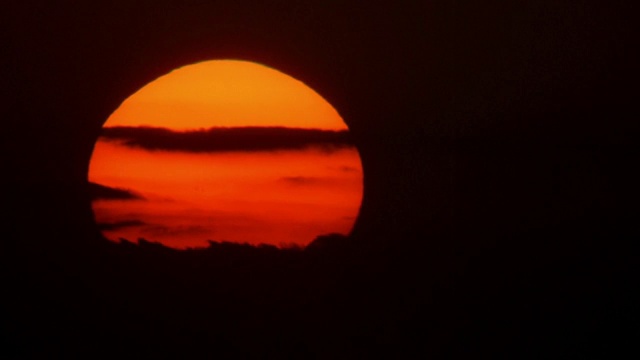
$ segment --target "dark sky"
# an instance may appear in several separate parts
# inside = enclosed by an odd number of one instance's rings
[[[391,3],[304,1],[231,2],[163,1],[94,1],[68,5],[59,2],[13,1],[3,5],[0,20],[2,84],[2,160],[8,230],[3,238],[3,262],[9,275],[11,348],[19,355],[78,351],[60,336],[46,337],[66,319],[75,327],[70,336],[86,336],[102,346],[112,340],[96,340],[119,333],[117,319],[130,329],[114,349],[136,347],[136,333],[157,345],[175,337],[196,353],[193,343],[225,344],[232,352],[246,341],[252,355],[260,355],[261,337],[273,354],[350,354],[411,349],[427,354],[501,355],[520,359],[531,346],[543,353],[557,349],[573,355],[603,353],[624,347],[638,331],[637,299],[631,290],[637,270],[638,234],[633,208],[637,208],[637,108],[632,90],[636,87],[637,41],[630,35],[635,4],[620,1],[576,3],[572,1],[421,1],[411,5]],[[136,89],[176,67],[219,57],[261,62],[305,82],[334,105],[346,121],[361,154],[365,176],[365,197],[349,250],[334,250],[330,237],[303,267],[300,259],[264,249],[258,260],[221,246],[234,256],[204,262],[209,272],[198,272],[197,280],[218,281],[203,291],[179,259],[150,246],[134,254],[102,249],[93,223],[86,177],[92,147],[107,116]],[[185,319],[198,314],[141,306],[163,289],[163,281],[188,295],[167,299],[202,306],[215,297],[217,306],[234,305],[227,322],[246,325],[219,331]],[[229,265],[224,261],[234,258],[266,265],[274,279],[301,265],[305,276],[270,281],[267,289],[249,275],[261,267]],[[283,339],[293,334],[286,326],[303,326],[319,340],[289,347]],[[285,298],[297,304],[293,310],[281,307],[271,312],[254,310]],[[140,287],[104,270],[114,267],[147,285]],[[306,297],[290,284],[309,283]],[[52,346],[26,350],[27,345],[47,342]],[[265,304],[251,300],[257,294],[266,297]],[[377,302],[361,305],[375,294]],[[81,298],[83,306],[69,305]]]

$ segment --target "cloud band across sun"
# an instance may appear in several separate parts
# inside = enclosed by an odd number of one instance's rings
[[[117,126],[119,127],[104,127],[101,138],[108,141],[116,141],[125,146],[151,150],[181,151],[198,153],[202,152],[261,151],[300,150],[311,147],[318,147],[326,151],[353,146],[347,130],[330,130],[276,127],[215,127],[201,130],[175,131],[167,128],[151,127],[133,127]]]

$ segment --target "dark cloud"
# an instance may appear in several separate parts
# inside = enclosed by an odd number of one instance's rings
[[[226,128],[218,127],[214,128],[179,132],[164,128],[146,127],[105,127],[101,135],[103,139],[118,141],[126,146],[142,148],[148,150],[159,150],[193,152],[269,151],[284,150],[299,150],[314,146],[324,150],[330,151],[340,148],[353,146],[346,130],[339,131],[277,127],[232,127]]]
[[[212,228],[203,226],[193,225],[188,225],[168,226],[157,224],[146,226],[146,227],[142,229],[144,233],[151,237],[156,236],[171,236],[186,235],[190,234],[192,235],[207,234],[211,232]]]
[[[109,187],[104,185],[99,184],[90,182],[89,187],[90,195],[92,200],[142,200],[145,198],[140,195],[132,191],[125,189]]]
[[[126,221],[122,221],[110,223],[98,223],[97,226],[99,230],[106,231],[115,230],[127,227],[130,227],[143,226],[147,224],[142,221],[138,220],[124,220]]]

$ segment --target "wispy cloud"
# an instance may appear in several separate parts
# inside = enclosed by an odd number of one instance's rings
[[[133,227],[137,227],[146,225],[146,223],[142,221],[138,220],[124,220],[126,221],[121,221],[109,223],[98,223],[97,226],[99,230],[105,231],[109,231],[118,230],[124,228]]]
[[[166,128],[146,127],[105,127],[101,136],[104,140],[118,141],[125,146],[153,150],[192,152],[200,153],[204,152],[261,151],[298,150],[315,146],[327,151],[331,151],[340,148],[353,146],[347,130],[338,131],[315,129],[309,129],[278,127],[243,127],[215,128],[187,131],[174,131]]]
[[[304,185],[309,185],[317,183],[321,180],[320,179],[315,177],[295,176],[290,176],[286,177],[283,177],[279,179],[287,184],[299,186]]]
[[[343,166],[339,167],[339,170],[343,172],[350,173],[356,172],[360,172],[361,170],[355,167],[351,166]]]
[[[92,200],[142,200],[145,198],[140,195],[130,190],[110,187],[96,183],[90,182],[89,187],[90,195]]]

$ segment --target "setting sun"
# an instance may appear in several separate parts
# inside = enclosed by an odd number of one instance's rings
[[[126,100],[122,104],[110,117],[104,126],[144,126],[164,127],[176,130],[232,126],[275,126],[324,129],[348,129],[334,107],[303,83],[274,69],[251,62],[226,60],[204,62],[179,68],[145,86]]]
[[[92,204],[97,225],[108,239],[116,241],[122,238],[134,241],[142,238],[176,248],[207,246],[209,240],[241,243],[304,246],[320,235],[331,233],[349,234],[358,214],[363,191],[362,172],[359,154],[349,138],[348,128],[336,110],[318,94],[300,81],[266,66],[250,62],[233,60],[214,60],[181,67],[151,82],[125,100],[105,122],[102,134],[95,145],[88,176],[93,194]]]

